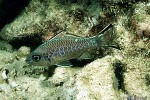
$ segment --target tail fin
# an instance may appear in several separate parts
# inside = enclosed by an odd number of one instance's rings
[[[119,45],[115,42],[114,43],[112,34],[107,34],[106,31],[112,27],[114,26],[111,24],[107,25],[102,31],[100,31],[96,37],[96,40],[100,46],[105,47],[110,47],[118,49],[120,49]]]

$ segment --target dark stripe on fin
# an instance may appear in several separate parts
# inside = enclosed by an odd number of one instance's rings
[[[107,47],[110,48],[108,47],[113,48],[120,50],[122,49],[120,47],[115,41],[114,44],[103,45],[102,47]]]
[[[97,35],[101,35],[100,34],[105,32],[112,27],[114,26],[112,24],[108,24],[110,25],[107,25],[104,29],[100,31]]]

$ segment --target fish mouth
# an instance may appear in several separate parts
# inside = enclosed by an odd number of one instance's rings
[[[27,57],[26,60],[25,60],[27,64],[31,64],[31,59],[30,61]]]

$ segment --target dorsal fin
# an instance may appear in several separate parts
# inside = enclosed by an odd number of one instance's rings
[[[76,35],[68,33],[67,33],[62,32],[58,34],[52,38],[50,39],[62,38],[63,37],[76,38],[81,38],[81,36]]]
[[[63,37],[67,34],[63,32],[60,33],[56,35],[52,38],[50,39],[53,39]]]
[[[99,35],[105,32],[112,27],[114,26],[112,24],[108,24],[110,25],[107,25],[104,29],[100,31],[97,35]]]
[[[66,36],[70,36],[79,37],[83,37],[83,36],[78,34],[77,36],[77,34],[67,33],[66,32]]]

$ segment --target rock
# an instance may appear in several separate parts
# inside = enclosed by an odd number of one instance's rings
[[[0,37],[7,41],[11,41],[15,39],[20,39],[23,37],[31,37],[35,35],[42,35],[44,39],[45,40],[59,33],[63,30],[64,32],[69,33],[70,33],[81,36],[87,36],[89,31],[93,26],[93,24],[99,24],[103,23],[107,24],[108,20],[112,20],[111,15],[114,15],[107,9],[104,10],[104,12],[100,6],[101,2],[102,3],[106,6],[110,6],[115,4],[113,2],[117,3],[121,1],[120,0],[106,1],[105,2],[101,1],[94,1],[90,0],[87,2],[83,1],[85,0],[79,1],[80,0],[75,1],[75,2],[71,0],[62,2],[63,1],[54,0],[48,1],[32,0],[29,4],[15,20],[8,25],[5,26],[1,31]],[[100,19],[103,17],[99,14],[102,13],[106,13],[104,19]],[[118,10],[110,8],[112,10],[117,14]],[[96,30],[101,30],[101,27]],[[108,17],[107,14],[111,14]],[[99,25],[102,26],[106,26],[104,25]],[[96,33],[93,34],[97,34],[97,31]],[[90,3],[90,8],[89,6]]]
[[[10,44],[5,41],[0,41],[0,50],[3,50],[9,52],[13,52],[13,48]]]
[[[137,34],[138,38],[144,38],[142,37],[146,38],[149,38],[150,36],[150,22],[149,24],[150,20],[150,15],[148,14],[149,8],[149,6],[147,6],[143,3],[138,3],[137,5],[136,3],[135,9],[133,13],[133,16],[131,16],[132,20],[131,18],[132,27],[135,28],[135,33]]]
[[[65,81],[66,83],[66,79],[67,81],[69,77],[67,71],[67,69],[65,68],[58,67],[60,68],[56,68],[56,69],[53,76],[53,83],[57,86],[58,85],[62,85]]]
[[[41,74],[39,78],[39,80],[43,81],[49,78],[49,76],[47,72],[45,72]]]
[[[150,22],[150,16],[146,16],[149,18],[145,19],[144,17],[144,21],[137,23],[136,28],[137,35],[141,38],[144,37],[150,37],[150,25],[149,20]]]
[[[48,37],[52,35],[48,34],[47,33],[55,33],[55,34],[60,31],[65,29],[67,30],[66,32],[78,34],[82,34],[88,31],[85,30],[87,30],[86,23],[82,23],[79,21],[77,21],[73,20],[73,17],[69,17],[69,13],[68,15],[66,11],[69,7],[70,8],[71,5],[68,5],[68,7],[65,7],[64,5],[60,5],[54,0],[48,1],[32,0],[26,8],[21,14],[21,15],[16,18],[11,24],[7,25],[1,30],[0,35],[4,40],[8,41],[12,41],[12,40],[28,36],[40,35],[42,34],[46,39],[46,34],[47,34],[47,38]],[[64,10],[63,6],[64,7],[66,8]],[[83,17],[85,16],[80,16]]]
[[[109,56],[107,56],[102,59],[99,59],[91,63],[84,67],[81,71],[77,76],[75,85],[76,87],[76,97],[75,95],[76,100],[90,100],[95,99],[99,100],[103,99],[110,100],[108,99],[114,100],[118,99],[117,93],[118,95],[117,83],[118,85],[113,69],[113,63],[115,63],[116,62],[114,58]]]
[[[13,53],[8,52],[4,51],[1,51],[0,49],[0,63],[3,64],[7,64],[12,63],[15,59],[15,54]]]
[[[100,100],[104,99],[109,100],[109,99],[114,100],[119,100],[120,97],[119,94],[120,93],[118,89],[118,82],[115,75],[114,70],[114,62],[115,64],[118,60],[117,61],[114,57],[108,56],[105,57],[101,59],[98,59],[93,62],[92,62],[81,69],[82,68],[62,68],[60,67],[56,68],[56,69],[53,76],[49,80],[50,84],[51,82],[56,86],[54,87],[46,85],[50,88],[56,88],[54,95],[53,93],[54,91],[50,94],[48,95],[53,95],[48,99],[58,98],[61,100],[91,100],[95,99]]]
[[[0,87],[1,91],[7,94],[11,93],[12,91],[11,87],[7,84],[5,82],[4,84],[0,84]]]
[[[31,51],[29,47],[23,46],[19,48],[17,52],[17,55],[16,55],[18,59],[22,58],[26,58],[26,56],[30,54],[30,50]]]
[[[129,92],[127,93],[132,96],[134,95],[140,98],[145,97],[150,98],[150,90],[148,88],[148,84],[146,84],[146,83],[148,79],[146,79],[146,75],[149,73],[150,67],[147,66],[150,66],[150,64],[147,62],[149,62],[149,58],[136,57],[134,58],[128,58],[127,60],[127,64],[126,68],[127,68],[125,73],[124,74],[124,80],[125,90]]]

